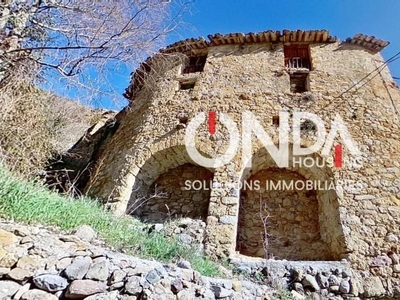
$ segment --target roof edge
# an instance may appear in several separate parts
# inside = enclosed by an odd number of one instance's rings
[[[381,51],[390,44],[390,42],[379,39],[374,36],[370,36],[362,34],[357,34],[352,38],[347,38],[345,42],[346,43],[354,44],[362,47],[375,52],[379,52]]]
[[[190,50],[203,49],[214,46],[242,44],[267,43],[284,43],[288,42],[293,43],[333,43],[338,41],[338,38],[331,36],[327,30],[308,30],[310,31],[296,30],[292,31],[287,29],[282,31],[276,31],[270,30],[257,33],[250,32],[246,34],[242,33],[231,33],[225,34],[215,33],[217,34],[207,36],[208,40],[203,37],[186,39],[172,44],[159,51],[164,53],[179,52],[186,52]]]

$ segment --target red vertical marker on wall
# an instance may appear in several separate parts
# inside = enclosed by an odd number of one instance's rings
[[[336,145],[335,148],[335,160],[334,164],[336,168],[341,168],[342,166],[342,145]]]
[[[214,111],[209,111],[208,118],[208,130],[210,134],[215,134],[216,130],[216,112]]]

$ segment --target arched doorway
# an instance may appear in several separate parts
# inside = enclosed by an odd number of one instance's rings
[[[295,260],[329,260],[333,258],[329,252],[329,248],[321,238],[317,194],[314,189],[306,190],[306,178],[296,172],[285,169],[269,168],[259,171],[250,177],[243,186],[239,218],[238,241],[237,246],[240,253],[250,256]],[[251,182],[252,188],[248,188]]]
[[[165,149],[155,153],[144,164],[136,176],[135,182],[127,209],[127,213],[138,217],[144,221],[155,223],[182,217],[205,220],[208,212],[210,193],[213,176],[213,172],[203,167],[197,165],[188,157],[185,147],[177,146]]]
[[[346,257],[346,245],[340,215],[338,198],[333,174],[330,168],[320,163],[310,166],[296,163],[296,167],[278,168],[265,149],[260,149],[253,156],[251,167],[243,170],[242,175],[242,185],[239,210],[236,249],[241,254],[258,257],[293,260],[336,260]],[[321,157],[316,154],[307,157],[308,160],[321,161]],[[297,163],[306,157],[296,159]],[[288,160],[292,161],[293,157]]]
[[[213,176],[212,172],[202,167],[187,163],[167,171],[159,176],[149,188],[147,194],[140,199],[137,206],[133,208],[132,214],[140,217],[140,218],[149,222],[163,222],[167,220],[183,217],[205,220],[208,212],[208,206],[210,195],[210,188]]]

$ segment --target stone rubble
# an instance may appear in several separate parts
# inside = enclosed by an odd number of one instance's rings
[[[87,243],[87,235],[83,234],[81,238],[50,231],[44,227],[19,225],[2,221],[0,225],[0,279],[0,299],[43,300],[67,299],[104,300],[167,299],[267,299],[267,293],[272,290],[264,285],[249,282],[245,283],[228,279],[218,279],[202,276],[196,271],[192,269],[189,262],[182,260],[174,264],[162,264],[158,262],[141,259],[112,251],[103,246]],[[87,227],[85,231],[91,232]],[[83,232],[79,228],[77,232]],[[26,237],[30,238],[28,243]]]
[[[256,258],[251,258],[243,256],[238,256],[231,259],[231,263],[234,267],[233,272],[239,274],[246,274],[256,279],[260,274],[265,276],[267,282],[276,283],[273,285],[290,290],[294,299],[306,299],[305,296],[313,297],[308,299],[336,299],[334,300],[349,299],[355,300],[364,299],[374,299],[378,298],[391,299],[399,299],[400,286],[397,285],[393,279],[387,278],[387,281],[382,280],[378,277],[366,272],[361,273],[351,268],[350,264],[345,259],[339,262],[309,261],[304,261],[268,260]],[[397,265],[392,265],[393,271]]]
[[[372,299],[386,295],[390,299],[399,299],[400,287],[394,284],[389,284],[378,277],[366,273],[360,274],[351,269],[347,261],[335,262],[302,262],[269,260],[239,256],[230,259],[234,270],[224,272],[228,279],[220,279],[203,276],[193,269],[188,261],[180,260],[173,264],[162,264],[158,262],[140,259],[112,251],[100,243],[91,244],[75,236],[62,234],[42,227],[19,225],[2,221],[0,232],[0,299],[42,300],[65,299],[109,300],[162,299],[251,299],[269,300],[278,299],[277,291],[271,287],[291,290],[293,299],[333,299],[337,300],[348,299],[356,300],[363,299]],[[377,256],[369,262],[373,268],[390,267],[394,273],[399,273],[398,254],[392,253],[388,256]],[[185,219],[182,223],[166,224],[159,230],[164,230],[170,226],[177,228],[184,222],[186,228],[197,227]],[[258,278],[259,282],[251,282],[248,278]]]

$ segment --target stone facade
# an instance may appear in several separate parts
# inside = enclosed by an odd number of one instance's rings
[[[134,75],[126,94],[131,102],[116,119],[116,130],[101,143],[87,187],[89,192],[103,200],[106,206],[119,214],[126,213],[128,207],[138,199],[136,192],[150,190],[157,182],[168,185],[171,197],[163,202],[183,215],[193,208],[183,208],[191,202],[202,218],[207,210],[205,241],[205,251],[220,257],[234,254],[238,251],[251,256],[266,256],[262,246],[265,229],[273,237],[268,241],[270,253],[278,258],[318,260],[348,258],[353,267],[381,277],[384,287],[400,281],[399,277],[388,265],[372,266],[372,261],[377,257],[397,252],[400,235],[400,161],[399,124],[400,94],[379,51],[388,43],[361,35],[341,43],[324,31],[269,32],[244,35],[237,34],[209,36],[210,42],[203,39],[182,41],[163,50],[143,64]],[[222,112],[235,122],[242,134],[243,111],[252,112],[251,125],[259,124],[277,145],[280,138],[277,123],[283,124],[285,120],[279,119],[279,113],[285,111],[291,115],[299,111],[316,114],[324,123],[329,133],[336,114],[340,115],[361,153],[356,158],[343,146],[343,167],[336,167],[328,164],[310,165],[293,163],[292,148],[288,149],[290,166],[280,170],[258,138],[252,138],[253,161],[250,167],[244,167],[240,151],[225,165],[207,170],[200,165],[192,174],[200,174],[196,179],[212,178],[212,190],[200,192],[202,199],[194,192],[186,193],[183,178],[193,179],[193,175],[185,174],[182,166],[195,165],[185,148],[185,128],[199,113],[216,112],[217,121],[223,121]],[[308,191],[283,191],[244,192],[240,187],[246,179],[280,178],[279,176],[304,180],[332,182],[335,188],[314,188]],[[196,147],[204,156],[213,157],[224,154],[230,141],[228,127],[217,122],[216,132],[212,134],[206,120],[197,128]],[[315,125],[303,121],[301,125],[301,147],[311,146],[316,140]],[[335,146],[326,156],[320,150],[307,156],[314,161],[335,157]],[[154,202],[149,202],[140,213],[150,213]],[[268,227],[263,226],[260,217],[269,215]],[[343,140],[338,134],[334,140],[334,145],[343,145]],[[293,138],[290,134],[288,143],[293,144]],[[205,66],[200,65],[206,55]]]

